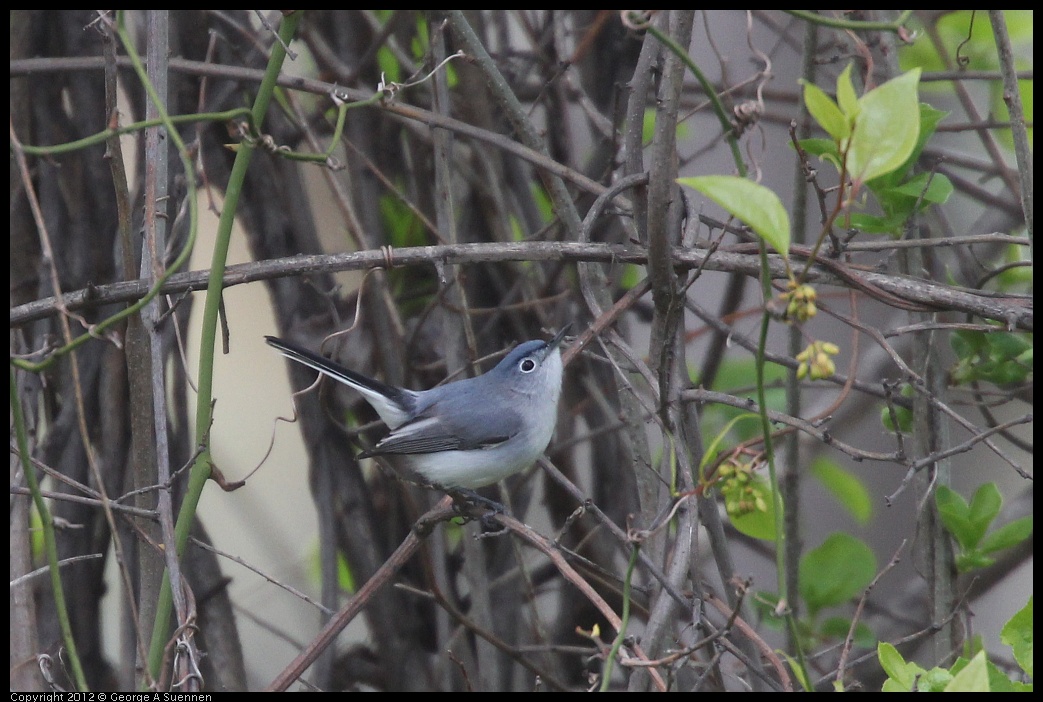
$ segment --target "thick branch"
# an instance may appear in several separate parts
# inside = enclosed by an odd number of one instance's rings
[[[323,255],[299,256],[228,266],[224,278],[226,287],[262,280],[320,272],[332,272],[394,266],[430,265],[435,261],[451,264],[463,264],[514,261],[554,261],[646,264],[648,251],[639,247],[614,244],[564,242],[523,242],[519,243],[484,243],[417,247]],[[838,264],[831,262],[832,270],[815,266],[808,275],[809,282],[851,287],[850,279],[855,278],[906,302],[944,310],[964,312],[982,318],[1001,322],[1012,328],[1032,331],[1034,318],[1031,298],[1009,295],[991,295],[908,277],[848,268],[851,274],[843,277],[835,272]],[[674,248],[671,254],[676,266],[689,269],[696,268],[755,276],[760,273],[757,255],[716,251],[710,257],[707,250]],[[137,280],[88,288],[63,294],[63,302],[70,312],[110,303],[137,300],[147,292],[147,281]],[[46,298],[11,308],[10,324],[12,328],[56,314],[58,310],[55,298]],[[172,275],[162,289],[163,294],[178,294],[204,289],[209,271],[194,271]],[[770,265],[773,278],[785,278],[785,271],[781,260],[774,256]]]

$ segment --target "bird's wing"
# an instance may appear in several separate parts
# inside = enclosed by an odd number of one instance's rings
[[[360,457],[382,454],[417,454],[459,450],[464,451],[490,448],[511,439],[512,433],[505,428],[512,425],[502,420],[488,426],[464,425],[458,420],[446,420],[443,416],[456,417],[461,416],[450,411],[443,415],[436,403],[428,408],[413,420],[409,421],[393,430],[371,449],[363,453]]]

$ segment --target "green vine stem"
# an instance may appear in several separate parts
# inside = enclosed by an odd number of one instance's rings
[[[780,599],[784,601],[788,599],[786,579],[786,539],[782,498],[771,437],[772,431],[765,394],[764,368],[766,361],[767,332],[771,316],[766,304],[762,316],[761,332],[756,357],[756,373],[759,410],[775,513],[777,585]],[[695,64],[686,51],[670,38],[650,24],[645,28],[671,51],[680,57],[702,86],[721,124],[726,139],[729,145],[740,176],[747,177],[747,170],[741,156],[738,141],[725,109],[714,88]],[[761,261],[761,278],[763,298],[766,302],[772,299],[771,279],[765,242],[759,238],[759,253]],[[795,642],[797,625],[791,610],[787,607],[786,620]],[[797,644],[797,659],[802,670],[802,679],[808,679],[802,648]]]
[[[88,692],[88,687],[73,635],[61,580],[53,518],[41,492],[34,468],[29,459],[30,453],[23,411],[18,393],[14,369],[10,368],[9,375],[10,403],[20,462],[27,481],[36,508],[39,515],[58,622],[65,648],[65,656],[68,660],[77,689],[82,692]]]
[[[183,552],[204,486],[211,474],[211,456],[209,444],[209,434],[213,416],[213,380],[217,325],[223,289],[223,279],[234,219],[246,172],[256,147],[245,140],[239,146],[229,179],[212,258],[202,322],[195,428],[195,440],[199,451],[190,472],[188,488],[175,525],[175,544],[179,557]],[[279,40],[275,43],[251,112],[253,124],[260,128],[276,87],[276,81],[286,56],[286,47],[295,34],[303,12],[296,11],[284,17],[279,29]],[[149,667],[153,676],[158,678],[168,640],[172,602],[171,584],[168,575],[162,582],[149,653]],[[121,28],[121,35],[129,52],[135,57],[132,46]]]

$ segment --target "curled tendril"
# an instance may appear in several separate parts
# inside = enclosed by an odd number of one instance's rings
[[[620,13],[622,24],[628,29],[635,31],[641,31],[647,28],[650,24],[653,17],[659,11],[653,10],[622,10]]]
[[[428,80],[438,71],[452,60],[466,58],[466,54],[462,51],[458,51],[453,54],[449,55],[436,66],[426,75],[421,78],[414,81],[404,83],[400,83],[393,81],[387,81],[383,72],[377,86],[377,92],[382,93],[384,101],[392,101],[400,90],[418,85]]]
[[[334,105],[338,107],[348,102],[349,96],[344,92],[340,90],[336,84],[329,92],[329,95]]]
[[[734,106],[733,112],[735,119],[733,123],[737,136],[741,136],[748,128],[758,123],[762,116],[764,111],[763,104],[757,101],[745,101]]]

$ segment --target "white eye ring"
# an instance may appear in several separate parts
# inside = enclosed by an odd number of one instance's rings
[[[519,364],[519,369],[524,373],[530,373],[534,371],[537,367],[537,363],[533,359],[529,358],[524,358]]]

